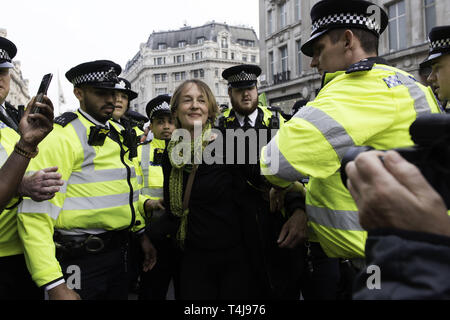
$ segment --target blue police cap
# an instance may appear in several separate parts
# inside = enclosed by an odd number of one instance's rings
[[[13,68],[14,66],[12,63],[12,59],[16,56],[17,52],[17,48],[14,43],[7,39],[3,37],[0,37],[0,68]]]
[[[76,87],[83,85],[88,85],[92,87],[102,88],[107,89],[116,89],[116,85],[120,82],[118,77],[122,71],[121,67],[117,64],[111,61],[107,60],[96,60],[98,61],[87,62],[79,65],[69,70],[66,74],[66,78]]]
[[[170,106],[171,96],[169,95],[159,95],[153,99],[147,104],[146,109],[146,113],[151,122],[155,116],[159,114],[171,114],[171,110]]]
[[[119,77],[119,84],[118,82],[115,86],[115,90],[122,91],[128,96],[128,100],[129,102],[133,100],[138,97],[138,93],[137,93],[132,90],[131,89],[131,84],[128,80]]]
[[[301,50],[305,55],[313,57],[313,42],[330,30],[340,28],[354,28],[363,29],[371,32],[378,37],[382,34],[387,27],[389,21],[387,13],[379,6],[369,1],[357,0],[323,0],[314,5],[311,10],[312,30],[310,38],[302,47]]]
[[[446,54],[450,54],[450,26],[440,26],[432,29],[429,35],[429,40],[430,44],[429,55],[425,61],[421,63],[420,67],[426,67],[431,65],[432,61]]]
[[[252,87],[257,85],[257,80],[260,75],[262,71],[260,67],[256,65],[242,64],[244,65],[239,65],[231,67],[223,71],[222,76],[224,79],[228,81],[228,86],[231,88],[247,88]]]

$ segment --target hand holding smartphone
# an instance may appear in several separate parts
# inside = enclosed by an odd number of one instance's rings
[[[43,101],[43,97],[47,94],[47,91],[49,87],[51,81],[53,77],[53,74],[50,73],[50,74],[45,75],[42,80],[36,97],[35,103],[32,108],[31,113],[39,113],[39,107],[36,106],[36,103],[40,103]]]

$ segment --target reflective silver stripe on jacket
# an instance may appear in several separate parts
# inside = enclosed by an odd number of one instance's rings
[[[40,202],[36,202],[32,200],[28,199],[24,199],[19,206],[18,212],[23,213],[31,213],[46,214],[52,218],[52,219],[57,220],[62,209],[60,208],[48,201]]]
[[[6,151],[2,145],[0,143],[0,166],[4,166],[2,165],[7,161],[8,157],[8,155]]]
[[[141,190],[141,194],[150,196],[151,197],[159,198],[163,198],[164,193],[163,188],[144,188]]]
[[[130,204],[129,199],[130,195],[128,192],[123,194],[119,194],[103,196],[91,197],[66,198],[64,203],[63,210],[94,210],[124,206]],[[139,199],[139,191],[135,191],[133,195],[133,202],[137,202]]]
[[[84,172],[73,172],[69,179],[68,183],[73,185],[78,184],[95,183],[100,182],[105,182],[126,179],[127,175],[127,168],[120,168],[118,169],[96,170],[95,169],[95,173],[91,173],[87,174]],[[136,172],[134,167],[131,168],[131,178],[136,178]]]
[[[374,69],[378,69],[386,71],[394,72],[398,79],[402,84],[408,88],[410,95],[414,100],[414,107],[418,116],[431,113],[432,109],[427,100],[425,92],[419,87],[418,82],[407,76],[401,73],[387,67],[379,66],[375,66]]]
[[[323,135],[333,148],[338,156],[340,160],[342,160],[347,150],[351,147],[356,146],[353,140],[347,132],[344,127],[333,118],[323,111],[319,109],[314,107],[308,106],[295,115],[294,117],[303,119],[309,122],[317,128]]]
[[[143,175],[144,183],[144,189],[149,187],[149,183],[148,181],[149,177],[149,173],[150,153],[150,143],[149,143],[142,146],[141,166]]]
[[[365,231],[361,226],[359,222],[359,218],[358,211],[349,211],[333,210],[328,208],[324,208],[308,205],[306,210],[309,220],[325,227],[333,228],[348,231]]]
[[[299,172],[291,165],[280,151],[275,138],[269,142],[264,150],[264,159],[265,165],[270,171],[270,174],[290,182],[301,180],[304,176]],[[269,173],[264,173],[268,175]]]
[[[86,235],[87,234],[92,235],[96,235],[101,234],[107,232],[107,230],[103,229],[73,229],[69,230],[59,229],[55,229],[55,232],[58,232],[63,235],[68,236]]]
[[[95,171],[94,165],[94,160],[96,156],[96,153],[94,148],[88,144],[87,131],[86,127],[83,124],[80,119],[76,119],[71,122],[80,141],[84,152],[84,160],[82,164],[82,171]]]

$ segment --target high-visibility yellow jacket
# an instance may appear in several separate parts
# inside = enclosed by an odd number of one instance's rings
[[[312,240],[318,240],[329,257],[354,258],[363,257],[367,234],[360,225],[356,204],[341,181],[340,172],[341,161],[348,148],[355,146],[368,146],[383,150],[413,145],[409,132],[410,125],[422,114],[441,112],[431,90],[423,86],[407,73],[381,63],[380,59],[368,59],[354,65],[348,70],[325,75],[322,88],[317,97],[281,128],[277,135],[262,152],[261,169],[271,183],[283,187],[306,176],[310,177],[307,189],[306,203]]]
[[[166,144],[164,140],[154,139],[151,142],[141,145],[138,151],[138,157],[143,175],[143,188],[141,189],[141,193],[149,196],[153,200],[158,200],[163,198],[163,185],[164,179],[160,160],[164,152]]]
[[[57,166],[65,184],[52,200],[38,203],[26,198],[19,207],[18,222],[19,233],[24,246],[26,262],[33,279],[40,286],[45,286],[62,278],[61,268],[55,256],[55,248],[53,237],[55,229],[64,234],[97,234],[109,231],[129,228],[136,233],[146,226],[143,218],[145,197],[140,195],[134,162],[129,159],[127,148],[121,143],[115,141],[108,136],[102,146],[89,146],[88,141],[91,127],[96,126],[78,111],[75,120],[65,121],[67,113],[55,121],[54,129],[39,146],[40,152],[30,165],[29,170],[33,171],[48,167]],[[120,132],[120,128],[110,120],[109,125]]]
[[[17,197],[10,201],[10,202],[6,208],[13,207],[13,209],[6,209],[0,213],[0,257],[4,257],[22,254],[23,252],[22,244],[17,231],[17,206],[15,206],[19,200]],[[5,163],[11,153],[13,152],[15,143],[20,139],[19,133],[8,127],[4,123],[0,121],[0,168]]]

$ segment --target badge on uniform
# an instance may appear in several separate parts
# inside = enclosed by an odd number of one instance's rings
[[[111,130],[103,126],[98,125],[96,126],[91,126],[90,131],[88,143],[91,146],[103,146],[106,138],[110,131]]]

